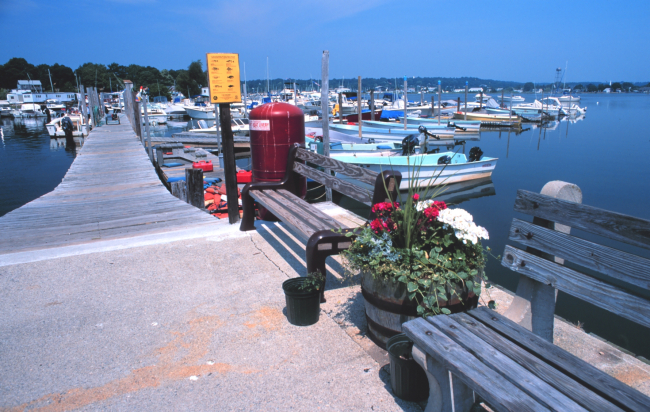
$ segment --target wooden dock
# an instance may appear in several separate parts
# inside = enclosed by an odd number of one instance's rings
[[[60,184],[51,192],[11,212],[0,218],[0,266],[74,254],[88,253],[101,248],[122,248],[126,244],[168,241],[193,237],[208,236],[225,224],[206,213],[172,196],[161,182],[141,143],[136,136],[126,116],[121,114],[121,125],[107,125],[95,128],[85,140],[84,145]],[[97,245],[103,241],[111,244]]]

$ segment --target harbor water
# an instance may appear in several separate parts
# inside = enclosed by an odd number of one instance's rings
[[[478,141],[469,141],[464,149],[467,154],[473,146],[479,146],[486,156],[499,158],[491,180],[455,189],[455,193],[447,195],[448,202],[468,210],[474,217],[475,222],[488,230],[490,239],[484,244],[491,248],[494,255],[501,255],[506,244],[510,225],[514,217],[530,220],[528,216],[515,213],[513,207],[517,189],[539,192],[548,181],[560,180],[578,185],[582,191],[584,204],[650,220],[650,185],[644,180],[649,176],[650,136],[647,120],[650,116],[650,97],[646,94],[583,94],[579,105],[588,109],[585,117],[551,122],[544,126],[524,124],[524,131],[482,131]],[[52,145],[42,119],[2,119],[3,139],[0,151],[0,216],[50,191],[60,183],[76,154],[76,145]],[[593,305],[583,302],[559,292],[556,314],[585,329],[637,354],[650,358],[650,332]],[[490,258],[486,271],[490,281],[515,291],[519,276],[502,267],[498,259]],[[154,128],[154,133],[168,135],[182,130],[180,121],[175,128],[160,126]],[[650,258],[650,252],[629,247],[633,252]],[[465,96],[444,94],[442,100],[451,100]],[[354,210],[355,206],[343,200],[344,205]],[[419,101],[419,95],[412,95],[411,100]],[[529,103],[533,95],[524,95]],[[574,230],[579,236],[590,236]],[[464,150],[461,145],[453,150]]]

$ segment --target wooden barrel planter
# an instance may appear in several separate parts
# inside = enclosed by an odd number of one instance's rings
[[[362,274],[361,288],[365,303],[365,310],[368,327],[368,335],[376,344],[385,349],[388,339],[402,332],[401,324],[417,317],[417,302],[409,300],[406,285],[400,282],[378,281],[369,273]],[[462,299],[455,298],[443,305],[441,301],[441,307],[445,307],[453,313],[463,312],[477,307],[479,297],[472,292],[460,294]]]

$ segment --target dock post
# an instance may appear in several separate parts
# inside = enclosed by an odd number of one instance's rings
[[[371,117],[371,121],[375,121],[375,113],[374,94],[374,90],[371,90],[370,93],[370,103]]]
[[[361,76],[358,76],[358,90],[357,95],[358,127],[358,135],[361,140],[362,138],[362,107],[361,100],[362,102],[361,93],[362,83]]]
[[[136,131],[135,124],[133,116],[133,112],[132,89],[133,85],[130,80],[124,80],[124,89],[123,93],[124,107],[124,111],[129,119],[134,132]]]
[[[483,92],[481,88],[480,96],[480,100],[479,105],[480,103],[479,109],[482,109],[483,99]]]
[[[438,125],[440,125],[441,117],[441,82],[442,81],[438,80],[438,121]]]
[[[89,133],[90,131],[90,127],[88,124],[88,119],[86,115],[85,96],[85,90],[83,85],[80,85],[79,88],[80,93],[79,108],[82,120],[82,124],[84,124],[88,125],[87,129]]]
[[[458,96],[457,101],[457,112],[460,113],[460,99]]]
[[[187,203],[200,209],[205,209],[204,193],[203,186],[203,170],[201,169],[185,168],[185,177],[187,188]],[[236,206],[238,203],[236,199],[236,187],[235,189],[235,202]]]
[[[406,97],[406,91],[408,87],[408,83],[406,79],[406,76],[404,76],[404,130],[406,130],[406,123],[409,121],[405,119],[408,117],[406,109],[406,106],[408,106],[408,97]]]
[[[338,96],[339,118],[339,124],[343,124],[342,113],[342,96],[340,92],[338,95]]]
[[[149,157],[151,162],[153,163],[153,156],[151,142],[150,127],[148,115],[148,96],[142,96],[143,109],[144,113],[145,127],[146,132],[147,140],[146,144]]]
[[[156,146],[156,164],[158,169],[162,168],[164,164],[164,153],[163,149],[161,145],[157,145],[159,146]]]
[[[467,119],[467,108],[468,90],[468,81],[466,81],[465,90],[465,103],[464,118],[465,122]]]
[[[140,108],[141,102],[136,101],[136,97],[137,93],[134,91],[131,92],[132,97],[133,107],[133,111],[134,123],[135,131],[143,146],[144,146],[144,141],[143,136],[141,130],[141,125]]]
[[[321,104],[323,139],[323,155],[329,157],[330,153],[329,121],[329,51],[324,49],[322,56],[321,77],[322,75],[321,84]],[[326,201],[332,201],[332,193],[331,188],[326,188]],[[330,173],[329,169],[325,169],[325,173],[329,175]]]
[[[510,107],[509,112],[509,121],[512,121],[512,99],[513,95],[511,91]]]
[[[424,104],[424,92],[422,87],[421,86],[420,93],[421,97],[420,106],[423,106]]]
[[[183,201],[187,203],[188,202],[187,193],[187,186],[185,181],[180,180],[171,183],[171,191],[172,195]]]
[[[239,222],[239,207],[237,195],[236,167],[234,153],[234,140],[231,125],[230,103],[219,103],[219,121],[222,132],[222,144],[224,164],[224,169],[226,190],[228,198],[228,211],[229,223],[232,224]],[[202,180],[201,187],[202,189]]]

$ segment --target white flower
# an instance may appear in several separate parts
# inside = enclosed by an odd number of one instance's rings
[[[463,209],[445,209],[440,212],[437,219],[445,225],[445,228],[447,225],[454,229],[455,236],[465,244],[469,241],[474,244],[478,243],[479,239],[489,239],[489,235],[486,229],[476,225],[473,221],[473,216]]]

